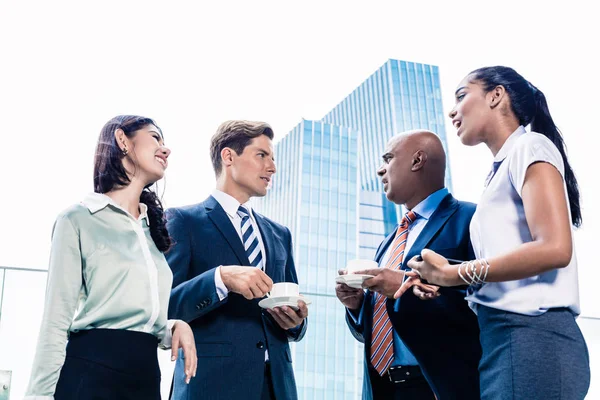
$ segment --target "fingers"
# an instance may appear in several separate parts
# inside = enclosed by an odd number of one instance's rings
[[[407,266],[412,269],[417,269],[417,271],[421,263],[422,265],[422,261],[418,261],[419,257],[418,255],[414,255],[407,263]]]
[[[429,300],[438,297],[440,294],[436,292],[426,291],[424,291],[420,285],[416,284],[413,287],[413,294],[417,297],[422,300]]]
[[[360,289],[359,289],[351,287],[344,283],[336,283],[336,291],[345,292],[357,292],[362,290]]]
[[[412,276],[407,279],[406,280],[395,293],[393,297],[394,299],[398,299],[399,298],[410,288],[415,285],[416,280],[418,279]]]
[[[373,268],[375,269],[371,269],[361,270],[353,272],[353,274],[360,275],[370,275],[377,276],[384,269],[380,268]]]
[[[191,378],[195,376],[197,371],[197,354],[192,330],[186,323],[180,323],[175,326],[172,339],[172,361],[177,360],[178,351],[181,347],[183,351],[184,361],[184,369],[186,384],[190,382]]]
[[[338,271],[338,275],[345,275],[347,274],[347,270],[343,269],[339,269]]]
[[[308,315],[308,308],[306,304],[303,300],[299,300],[298,303],[298,311],[296,312],[298,317],[302,320],[306,318]]]
[[[179,335],[176,329],[172,336],[171,353],[171,361],[173,361],[177,360],[178,356],[179,342]]]
[[[184,347],[184,355],[185,359],[184,368],[186,379],[186,384],[188,384],[195,373],[195,367],[196,369],[194,358],[191,353],[191,349]]]
[[[272,289],[273,283],[272,279],[263,271],[262,270],[258,270],[262,279],[262,282],[265,286],[266,284],[266,289],[265,293],[270,291]]]
[[[289,307],[285,306],[280,307],[276,307],[268,310],[280,327],[284,329],[290,329],[295,327],[301,324],[303,319],[299,317],[295,311]]]

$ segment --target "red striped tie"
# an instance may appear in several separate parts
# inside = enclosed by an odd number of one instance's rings
[[[392,363],[394,358],[393,349],[393,328],[386,309],[386,297],[378,293],[374,293],[375,300],[371,346],[371,363],[380,375],[384,374]],[[408,226],[417,219],[417,215],[410,210],[403,218],[397,230],[396,235],[390,247],[389,258],[384,268],[398,269],[402,262],[408,234]]]

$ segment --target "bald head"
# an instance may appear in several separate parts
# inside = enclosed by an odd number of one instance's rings
[[[381,176],[388,199],[398,204],[404,204],[410,209],[432,193],[444,187],[446,156],[441,141],[437,135],[431,131],[419,129],[398,134],[391,138],[386,147],[383,157],[384,163],[377,173]]]
[[[426,155],[426,161],[422,167],[431,178],[439,180],[441,177],[442,183],[445,176],[446,157],[441,140],[435,133],[427,130],[413,130],[400,133],[391,138],[389,143],[394,149],[397,145],[404,155],[414,154],[421,151]]]

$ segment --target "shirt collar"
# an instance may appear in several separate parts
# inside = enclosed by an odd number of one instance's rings
[[[500,162],[504,160],[514,145],[517,139],[522,135],[527,132],[523,126],[519,126],[507,139],[503,145],[494,158],[494,162]]]
[[[217,189],[212,192],[212,195],[217,201],[228,215],[233,218],[237,215],[238,209],[241,203],[232,196],[228,194]],[[253,217],[252,210],[251,202],[250,200],[242,205],[248,210],[250,216]]]
[[[82,202],[83,205],[87,207],[92,214],[93,214],[103,209],[109,205],[123,212],[130,217],[134,219],[129,212],[124,209],[113,201],[110,197],[104,194],[93,192],[95,193],[90,193],[85,196]],[[138,219],[139,221],[145,219],[149,227],[150,221],[148,217],[147,210],[148,209],[146,204],[140,202],[140,215]]]
[[[428,220],[438,207],[441,202],[449,193],[447,188],[443,188],[431,194],[425,199],[415,206],[411,211],[415,212],[419,217]]]

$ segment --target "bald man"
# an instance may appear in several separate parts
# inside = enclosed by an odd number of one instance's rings
[[[464,299],[466,288],[440,288],[419,282],[398,300],[392,298],[402,283],[407,262],[424,248],[432,249],[448,258],[459,260],[475,259],[469,237],[469,224],[475,209],[475,204],[457,201],[444,186],[446,158],[442,144],[437,135],[429,131],[419,130],[399,134],[389,141],[382,157],[383,163],[377,173],[381,179],[388,201],[405,206],[406,212],[399,225],[380,243],[375,259],[380,268],[356,272],[375,276],[363,282],[363,289],[354,289],[344,284],[336,284],[336,295],[347,309],[346,320],[353,336],[365,344],[365,373],[363,383],[363,399],[438,400],[458,399],[463,400],[479,399],[478,365],[481,353],[477,320]]]

